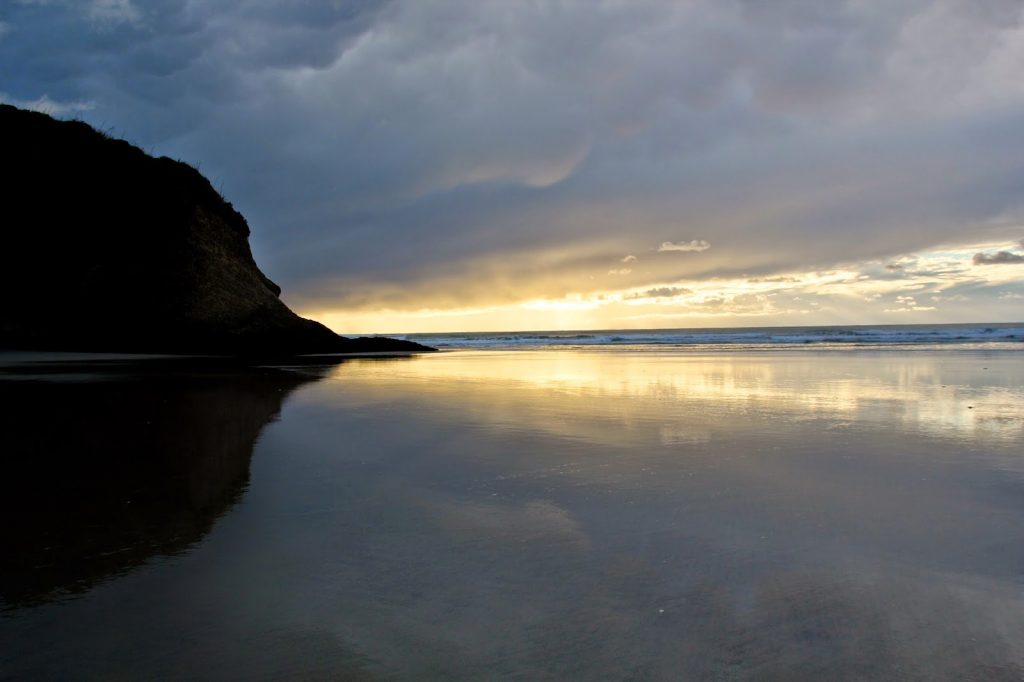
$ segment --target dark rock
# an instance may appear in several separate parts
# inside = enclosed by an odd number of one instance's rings
[[[411,351],[432,350],[411,342],[380,338],[345,339],[318,323],[295,315],[279,298],[280,290],[256,266],[248,242],[249,228],[244,218],[190,165],[164,157],[153,158],[125,141],[113,139],[78,121],[58,121],[45,115],[0,104],[0,145],[6,170],[2,184],[3,247],[0,258],[0,347],[42,349],[242,355]]]

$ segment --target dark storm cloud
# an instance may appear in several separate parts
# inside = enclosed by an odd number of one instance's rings
[[[86,117],[90,122],[111,125],[121,134],[145,144],[166,143],[181,135],[199,133],[226,107],[242,111],[258,102],[260,91],[251,87],[253,76],[276,69],[321,68],[331,63],[352,38],[360,34],[383,3],[375,1],[338,3],[305,1],[286,4],[233,0],[215,3],[191,3],[184,0],[147,0],[144,4],[127,0],[22,0],[8,4],[0,18],[9,28],[0,41],[0,51],[5,63],[19,63],[19,68],[4,72],[0,90],[10,99],[30,100],[44,94],[55,100],[94,100],[96,114]]]
[[[903,0],[891,3],[719,0],[609,2],[315,1],[227,0],[211,4],[176,0],[20,0],[0,8],[0,63],[18,66],[0,71],[0,97],[84,118],[157,152],[197,164],[251,220],[255,255],[295,302],[371,304],[386,291],[390,304],[456,287],[468,298],[532,296],[586,290],[592,274],[606,283],[607,262],[697,237],[715,245],[698,257],[640,259],[629,278],[638,287],[681,277],[766,274],[870,258],[883,259],[929,246],[1017,236],[1024,209],[1024,102],[1021,4],[1016,1]]]

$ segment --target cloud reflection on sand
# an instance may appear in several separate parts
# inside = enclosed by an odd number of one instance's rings
[[[459,658],[435,665],[458,677],[505,671],[553,678],[569,675],[686,679],[1012,679],[1024,671],[1018,578],[1020,551],[1009,544],[1021,517],[1018,453],[1024,414],[1018,355],[1010,353],[721,354],[703,357],[665,353],[547,352],[449,353],[394,366],[348,364],[297,398],[312,406],[334,401],[337,414],[359,408],[399,415],[405,436],[378,451],[382,468],[403,467],[401,491],[385,486],[377,503],[400,516],[411,498],[420,528],[388,559],[446,576],[427,580],[403,613],[404,631],[382,616],[345,624],[345,639],[411,675],[424,659],[397,653],[407,636],[425,637],[426,646]],[[403,590],[404,578],[355,569],[351,579],[378,595]],[[374,614],[373,601],[356,599],[358,612]],[[432,445],[421,452],[410,449],[428,433]],[[414,623],[435,623],[427,634]]]

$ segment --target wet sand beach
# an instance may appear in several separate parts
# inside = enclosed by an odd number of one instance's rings
[[[145,362],[6,363],[2,369],[4,466],[0,604],[0,679],[718,679],[1017,680],[1024,675],[1024,362],[1011,350],[722,351],[596,350],[472,351],[294,367],[169,368]]]

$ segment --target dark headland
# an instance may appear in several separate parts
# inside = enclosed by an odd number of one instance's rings
[[[343,338],[319,323],[298,316],[279,299],[280,289],[259,270],[250,251],[248,223],[194,167],[166,157],[154,158],[125,141],[111,138],[79,121],[58,121],[46,115],[0,104],[0,147],[3,151],[2,216],[0,348],[40,350],[277,356],[329,353],[403,352],[433,350],[411,342],[380,337]]]

